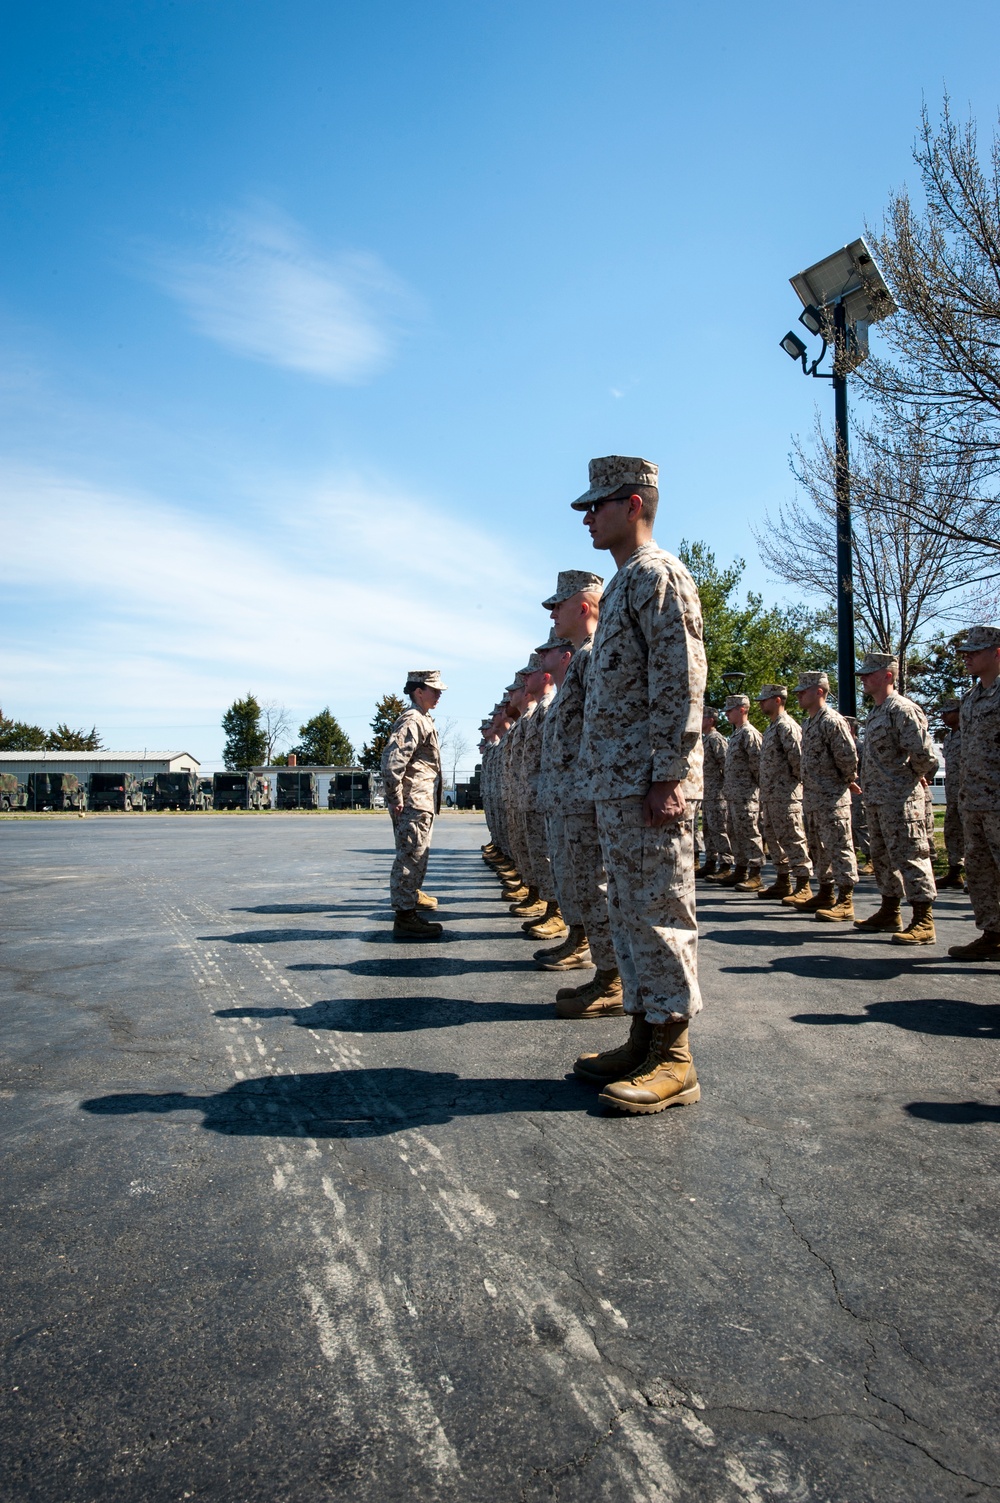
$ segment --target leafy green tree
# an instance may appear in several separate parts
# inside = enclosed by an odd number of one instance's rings
[[[300,743],[291,749],[297,755],[298,764],[318,766],[355,766],[354,750],[347,736],[327,706],[326,708],[299,728]]]
[[[749,590],[741,604],[738,593],[746,562],[738,558],[725,568],[719,567],[714,552],[703,543],[683,541],[679,555],[692,573],[701,599],[708,670],[706,700],[721,707],[728,691],[721,674],[730,671],[746,673],[743,690],[751,699],[751,720],[761,728],[768,723],[756,707],[754,696],[765,682],[784,682],[791,689],[803,669],[824,669],[831,674],[831,685],[835,684],[836,645],[828,613],[816,613],[803,606],[764,606],[763,596]],[[794,696],[790,693],[790,709],[795,710]]]
[[[0,708],[0,751],[37,751],[46,749],[47,741],[46,732],[40,727],[6,718]]]
[[[379,771],[385,745],[394,723],[405,708],[404,701],[396,694],[385,694],[377,705],[375,715],[371,723],[372,737],[371,742],[364,745],[360,757],[360,766],[367,771]]]
[[[222,726],[226,739],[223,753],[224,765],[230,771],[248,770],[256,765],[262,765],[267,751],[267,736],[261,724],[262,707],[254,695],[249,691],[245,699],[235,701],[225,713],[222,719]]]
[[[964,630],[949,636],[939,635],[912,653],[909,668],[909,691],[929,713],[938,709],[947,700],[959,697],[969,689],[971,683],[956,649],[956,644],[966,635]]]
[[[91,751],[103,749],[103,741],[94,726],[89,733],[82,729],[72,730],[64,723],[60,723],[54,731],[49,732],[46,741],[46,748],[51,750],[70,751]]]

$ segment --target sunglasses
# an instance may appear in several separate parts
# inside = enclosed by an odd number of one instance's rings
[[[585,516],[595,515],[601,508],[607,504],[614,502],[626,502],[632,498],[629,495],[622,497],[606,497],[590,503],[582,509]]]

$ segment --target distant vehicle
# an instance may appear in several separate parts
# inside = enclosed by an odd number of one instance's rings
[[[33,811],[81,809],[87,809],[87,794],[76,775],[65,773],[29,773],[27,787],[27,807]]]
[[[199,779],[195,773],[188,771],[156,774],[153,779],[152,807],[156,809],[193,810],[203,810],[211,806],[211,781]]]
[[[216,773],[213,778],[213,805],[216,810],[261,809],[264,801],[264,788],[263,781],[251,772],[227,773]]]
[[[278,772],[276,776],[276,786],[275,807],[279,809],[319,809],[318,779],[316,774],[301,769]]]
[[[91,773],[89,781],[89,805],[92,810],[115,810],[145,812],[146,800],[141,781],[130,773],[119,772],[115,773]]]
[[[331,776],[328,797],[328,809],[375,808],[376,780],[374,773],[358,770],[353,771],[339,772]]]
[[[8,812],[12,809],[26,808],[28,804],[28,796],[26,788],[19,783],[15,774],[5,773],[0,773],[0,812]]]
[[[468,785],[460,785],[456,784],[442,790],[442,804],[446,807],[450,808],[459,806],[459,796],[458,792],[459,788]]]

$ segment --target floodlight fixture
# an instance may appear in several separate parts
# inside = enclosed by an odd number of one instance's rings
[[[790,358],[803,361],[807,353],[807,346],[794,332],[790,331],[780,340],[780,345]]]
[[[823,333],[825,325],[822,310],[810,303],[804,309],[799,320],[812,335],[819,335]]]
[[[722,673],[721,678],[731,693],[739,693],[747,676],[746,672],[731,670]]]

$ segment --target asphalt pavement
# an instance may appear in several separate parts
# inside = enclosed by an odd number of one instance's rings
[[[0,822],[4,1258],[0,1497],[43,1503],[145,1503],[196,1498],[268,1503],[459,1503],[766,1503],[916,1503],[1000,1496],[1000,1428],[997,1421],[1000,965],[961,966],[945,947],[974,935],[966,896],[941,895],[938,946],[913,952],[734,893],[709,892],[701,902],[704,1011],[692,1035],[703,1101],[650,1118],[609,1117],[568,1069],[578,1051],[619,1041],[625,1023],[557,1021],[550,1005],[560,978],[541,973],[480,858],[481,817],[450,812],[439,821],[427,885],[440,899],[446,938],[432,945],[394,944],[386,892],[392,840],[385,815],[51,818]],[[877,903],[869,878],[858,908]]]

